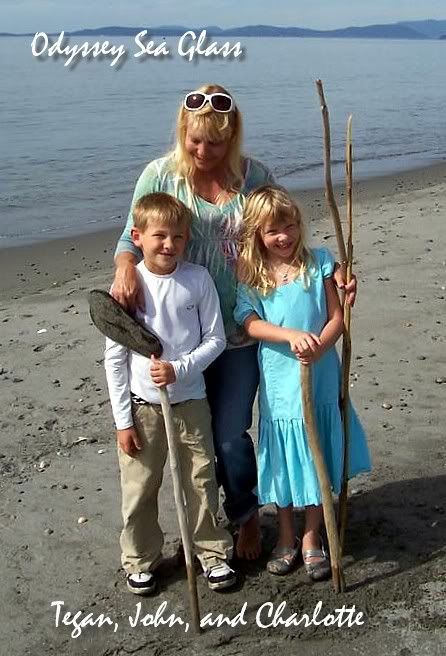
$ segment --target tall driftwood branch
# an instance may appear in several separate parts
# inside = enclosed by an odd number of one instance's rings
[[[334,221],[338,250],[342,262],[346,261],[347,257],[340,217],[333,189],[331,173],[331,141],[330,134],[329,113],[325,98],[322,81],[318,78],[316,85],[320,100],[321,110],[323,120],[324,136],[324,164],[325,186],[325,196]]]
[[[301,365],[301,380],[304,421],[307,437],[316,469],[322,496],[323,512],[329,546],[333,584],[336,594],[345,590],[345,584],[341,559],[341,554],[337,529],[331,486],[323,454],[321,448],[314,411],[312,387],[312,367],[307,365]]]
[[[181,477],[181,470],[179,466],[179,461],[172,410],[166,388],[162,387],[160,390],[160,397],[168,445],[170,465],[172,474],[175,502],[180,530],[181,538],[183,543],[187,574],[188,585],[193,627],[196,633],[200,633],[200,615],[197,588],[196,575],[194,565],[192,543],[185,505],[184,490]]]
[[[351,306],[344,301],[344,330],[342,354],[342,407],[344,434],[343,477],[341,491],[339,498],[338,524],[341,552],[341,556],[344,550],[347,519],[348,481],[349,469],[350,437],[349,396],[349,383],[351,359]],[[353,177],[352,164],[352,115],[348,117],[346,143],[346,182],[348,235],[347,240],[347,254],[346,261],[347,265],[346,280],[348,284],[352,276],[353,248],[352,192],[352,181]]]

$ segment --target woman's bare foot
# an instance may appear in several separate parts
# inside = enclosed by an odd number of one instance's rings
[[[258,512],[256,511],[245,523],[240,526],[236,546],[236,553],[239,558],[250,560],[255,560],[261,555],[261,535]]]

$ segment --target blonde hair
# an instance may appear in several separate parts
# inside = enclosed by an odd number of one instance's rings
[[[225,182],[227,190],[239,190],[243,182],[243,175],[241,167],[242,117],[234,102],[234,109],[227,113],[215,112],[209,103],[206,103],[203,108],[197,111],[189,111],[182,105],[178,113],[176,131],[177,140],[175,148],[172,152],[174,169],[176,173],[191,183],[195,169],[192,156],[186,151],[185,142],[188,127],[192,127],[205,139],[214,142],[229,141],[224,163],[227,171],[227,178]],[[195,91],[206,93],[208,94],[219,92],[231,95],[224,87],[216,84],[205,84]]]
[[[189,228],[192,220],[192,212],[181,201],[166,193],[162,192],[157,192],[144,195],[138,199],[133,210],[133,217],[134,227],[143,232],[147,229],[147,225],[152,222],[172,226],[177,226],[182,223],[186,228]]]
[[[313,258],[309,249],[304,244],[304,230],[301,211],[296,203],[281,186],[264,185],[249,194],[246,201],[244,212],[244,225],[239,256],[237,262],[237,274],[239,281],[265,295],[276,288],[276,282],[271,268],[268,264],[268,253],[261,236],[261,231],[267,221],[285,219],[296,222],[299,230],[299,234],[293,258],[291,265],[298,266],[298,273],[296,277],[301,277],[306,289],[310,283],[309,277],[313,262]]]

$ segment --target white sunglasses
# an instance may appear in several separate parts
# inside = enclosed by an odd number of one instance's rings
[[[219,92],[208,94],[201,92],[191,92],[186,95],[184,99],[184,107],[190,111],[197,111],[203,108],[208,101],[214,111],[221,113],[230,113],[234,108],[234,103],[232,97],[225,93]]]

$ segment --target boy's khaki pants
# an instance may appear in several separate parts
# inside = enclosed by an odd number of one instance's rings
[[[133,405],[133,415],[135,427],[142,441],[142,448],[135,457],[128,456],[118,447],[118,455],[121,474],[123,529],[121,536],[122,564],[127,573],[147,572],[156,568],[159,562],[163,545],[163,535],[158,522],[158,494],[163,478],[163,472],[168,450],[161,405],[151,404]],[[210,410],[206,399],[184,401],[172,406],[179,454],[182,480],[187,503],[187,512],[196,554],[203,567],[209,568],[232,556],[232,538],[226,530],[216,524],[216,514],[218,510],[218,490],[216,481]]]

